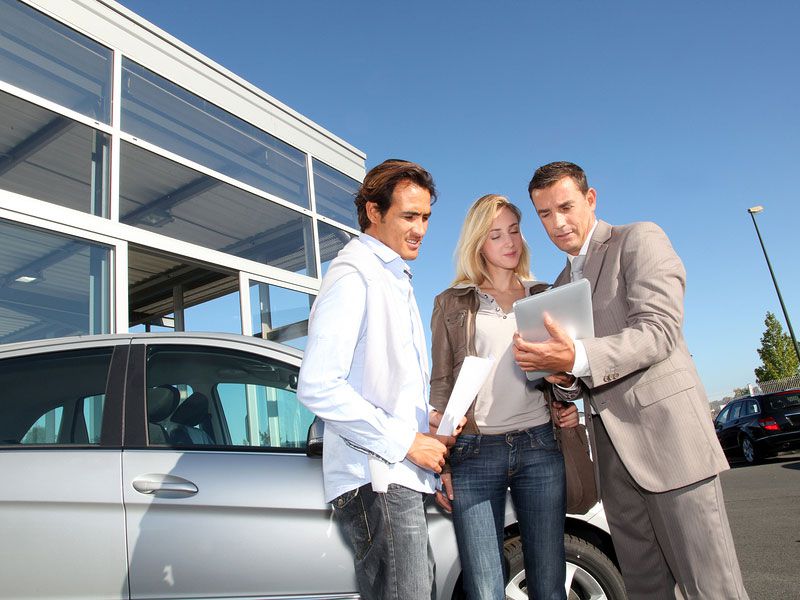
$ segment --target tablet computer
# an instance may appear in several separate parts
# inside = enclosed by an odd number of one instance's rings
[[[513,305],[518,331],[525,341],[539,342],[547,340],[550,336],[544,325],[543,318],[544,313],[548,314],[574,339],[594,338],[594,328],[591,297],[591,285],[587,279],[582,279],[518,300]],[[547,370],[526,372],[528,380],[534,380],[550,374]]]

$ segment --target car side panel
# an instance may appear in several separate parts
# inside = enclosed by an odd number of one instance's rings
[[[187,451],[150,449],[125,451],[123,456],[124,498],[127,513],[131,592],[132,598],[255,597],[320,594],[352,594],[356,589],[351,555],[342,538],[322,493],[321,460],[298,454],[222,451]],[[196,486],[197,493],[173,497],[168,493],[144,494],[134,488],[135,481],[155,480],[165,474]]]
[[[121,452],[117,450],[72,450],[60,448],[51,450],[0,450],[0,468],[4,481],[0,491],[0,598],[19,600],[29,598],[128,599],[126,568],[125,520],[122,505],[120,472]]]
[[[739,427],[741,419],[742,418],[738,417],[734,419],[728,419],[719,433],[719,440],[724,452],[728,455],[736,455],[739,451]]]

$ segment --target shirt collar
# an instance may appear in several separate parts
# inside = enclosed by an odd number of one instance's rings
[[[577,256],[585,256],[588,252],[589,244],[593,236],[599,222],[599,220],[595,217],[595,222],[588,234]],[[567,257],[571,265],[575,256],[568,254],[567,253]]]
[[[360,235],[360,239],[382,262],[385,268],[391,272],[397,277],[406,276],[411,279],[411,270],[408,264],[392,249],[377,239],[363,232]]]

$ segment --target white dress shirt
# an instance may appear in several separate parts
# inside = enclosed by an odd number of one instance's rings
[[[584,345],[580,340],[574,340],[575,358],[573,367],[570,373],[577,378],[588,376],[591,374],[588,358]],[[595,223],[590,230],[584,243],[579,251],[578,256],[587,256],[590,241],[599,222],[595,219]],[[571,255],[566,255],[571,265],[575,257]]]
[[[326,501],[330,501],[342,494],[371,481],[367,458],[376,456],[389,464],[389,481],[422,492],[431,493],[435,490],[433,473],[419,467],[405,458],[417,432],[429,432],[427,392],[429,379],[427,349],[423,328],[411,285],[409,267],[397,253],[366,233],[346,245],[331,263],[309,317],[309,333],[297,391],[299,400],[325,422],[323,466]]]

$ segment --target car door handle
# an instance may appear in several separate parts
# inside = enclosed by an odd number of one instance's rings
[[[133,487],[138,493],[168,497],[181,497],[195,495],[198,491],[197,486],[192,482],[176,476],[157,474],[152,474],[139,477],[132,482]]]

